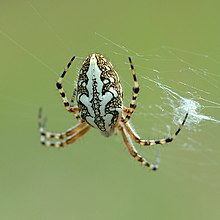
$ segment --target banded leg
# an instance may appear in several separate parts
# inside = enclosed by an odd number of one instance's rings
[[[121,123],[118,127],[118,128],[121,132],[123,140],[128,150],[132,157],[133,157],[139,162],[146,166],[150,169],[154,171],[156,171],[159,167],[159,154],[158,157],[156,158],[156,162],[157,163],[153,164],[141,156],[141,154],[140,156],[132,143],[129,135],[124,127],[124,124]]]
[[[139,86],[136,75],[135,70],[131,59],[129,56],[129,61],[131,70],[132,72],[134,83],[133,89],[132,100],[131,100],[129,108],[124,108],[123,110],[126,115],[125,119],[121,120],[125,123],[131,118],[131,116],[133,113],[136,107],[138,92],[139,94]]]
[[[39,115],[39,128],[41,136],[40,139],[41,143],[46,146],[58,147],[62,147],[66,145],[74,142],[84,135],[84,134],[92,127],[85,122],[82,122],[78,124],[72,128],[67,130],[66,132],[58,134],[56,133],[52,133],[45,131],[45,122],[43,122],[42,117],[42,111],[40,108]],[[59,140],[63,139],[63,141],[49,141],[50,138],[61,139]]]
[[[137,143],[143,146],[150,146],[158,144],[166,144],[171,142],[176,139],[177,136],[183,127],[187,119],[188,115],[188,113],[187,112],[182,122],[177,130],[173,135],[172,137],[164,138],[165,139],[153,140],[144,140],[140,139],[140,138],[135,132],[129,124],[130,123],[125,123],[124,126],[126,130],[132,139]]]
[[[64,69],[63,73],[62,73],[57,81],[56,86],[62,99],[64,106],[66,109],[68,111],[74,115],[78,121],[81,121],[81,119],[79,115],[78,116],[78,111],[79,111],[77,107],[71,107],[69,102],[65,94],[65,92],[62,86],[62,82],[65,76],[65,75],[69,69],[71,65],[75,58],[75,56],[73,56],[67,65]],[[72,99],[73,101],[73,98]]]
[[[72,143],[76,141],[84,135],[84,134],[92,127],[87,124],[85,126],[80,129],[82,130],[79,130],[75,133],[73,135],[69,136],[65,139],[61,141],[50,141],[46,139],[46,136],[42,135],[41,134],[41,138],[40,140],[42,144],[48,147],[63,147],[68,144]],[[82,124],[78,124],[79,127]]]
[[[65,138],[74,134],[78,132],[84,127],[88,124],[86,122],[82,122],[73,127],[69,129],[65,132],[61,133],[52,133],[45,130],[45,118],[43,121],[42,116],[42,110],[40,107],[39,112],[38,118],[39,120],[39,128],[41,136],[44,136],[45,139],[55,138],[56,139],[65,139]]]
[[[71,98],[70,105],[71,108],[72,106],[73,108],[75,99],[76,91],[76,87],[73,92],[73,94]]]

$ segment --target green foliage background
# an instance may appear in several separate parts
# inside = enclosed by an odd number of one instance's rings
[[[47,128],[56,132],[65,130],[77,122],[64,109],[55,87],[55,82],[59,74],[72,55],[83,57],[92,52],[102,52],[108,55],[110,51],[103,51],[103,43],[95,33],[99,33],[136,51],[147,51],[162,45],[208,54],[219,59],[220,20],[219,9],[220,5],[218,1],[175,1],[144,0],[130,1],[87,1],[72,1],[68,0],[60,1],[41,0],[17,1],[0,1],[0,29],[1,79],[0,94],[1,106],[0,110],[1,120],[0,133],[1,137],[0,156],[0,219],[11,220],[86,219],[103,219],[107,220],[122,219],[162,219],[177,220],[186,219],[215,220],[220,219],[220,211],[219,138],[220,126],[207,124],[200,129],[206,130],[205,135],[185,130],[179,137],[177,141],[162,151],[161,169],[157,173],[150,172],[131,158],[123,145],[120,136],[107,139],[99,135],[97,131],[93,130],[81,140],[64,149],[46,149],[39,144],[39,133],[37,129],[37,112],[41,105],[48,119]],[[178,147],[188,136],[204,144],[202,152],[182,150]],[[138,131],[149,128],[151,124],[139,117],[133,119]],[[142,103],[148,105],[158,94],[146,95],[142,93]],[[68,76],[67,89],[69,96],[75,78]],[[132,80],[128,67],[122,75],[124,80]],[[81,61],[71,69],[76,73]],[[216,92],[218,87],[213,89],[213,97],[220,96]],[[219,63],[215,62],[215,70],[219,73]],[[219,118],[219,112],[215,111],[213,116]],[[209,152],[205,151],[206,147],[214,150]],[[149,151],[145,149],[143,154],[147,156]],[[115,57],[109,57],[113,60],[120,62]],[[126,89],[128,98],[131,90]],[[152,161],[155,153],[151,153]]]

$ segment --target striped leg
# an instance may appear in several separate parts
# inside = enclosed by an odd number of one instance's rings
[[[187,119],[188,115],[188,113],[187,112],[181,124],[175,133],[174,133],[172,137],[164,138],[165,139],[153,140],[144,140],[140,139],[140,138],[135,132],[129,124],[130,123],[125,123],[124,125],[126,130],[132,139],[137,143],[138,143],[143,146],[150,146],[158,144],[166,144],[171,142],[176,139],[177,136],[183,127]]]
[[[135,70],[131,59],[129,56],[129,61],[131,70],[132,72],[134,83],[133,89],[132,100],[131,100],[129,108],[124,108],[123,110],[126,115],[125,119],[123,121],[125,124],[131,117],[131,116],[133,113],[135,109],[136,108],[137,98],[139,91],[139,86],[136,75]]]
[[[62,99],[64,106],[67,110],[68,111],[72,113],[76,118],[79,121],[81,121],[81,119],[79,115],[78,114],[78,107],[71,107],[69,102],[65,94],[65,92],[62,86],[62,82],[65,76],[65,75],[69,69],[71,65],[75,58],[75,56],[73,56],[69,62],[66,67],[65,67],[63,72],[57,81],[56,86]],[[74,98],[73,96],[71,100],[74,101],[75,96]]]
[[[85,125],[87,126],[85,126],[80,130],[76,133],[75,133],[72,135],[61,141],[51,141],[47,140],[45,136],[43,135],[41,135],[41,139],[40,139],[42,144],[49,147],[64,147],[66,145],[74,142],[83,136],[83,135],[92,127],[87,124]],[[78,125],[80,125],[79,123]]]
[[[75,97],[76,93],[76,89],[74,89],[73,94],[71,98],[70,105],[71,109],[74,105]]]
[[[85,122],[80,123],[63,133],[55,133],[47,132],[45,129],[45,120],[43,123],[42,117],[41,110],[40,108],[39,115],[39,128],[41,136],[40,140],[43,145],[48,146],[58,147],[62,147],[67,144],[69,144],[77,140],[85,134],[91,127]],[[65,139],[62,141],[58,141],[54,142],[47,140],[52,138],[59,139]]]
[[[158,169],[159,165],[159,154],[156,160],[156,163],[154,164],[151,163],[140,155],[139,155],[137,151],[132,143],[129,135],[124,127],[124,124],[121,123],[118,127],[118,128],[121,132],[123,140],[128,150],[132,157],[133,157],[139,162],[146,166],[150,169],[154,171],[156,171]]]
[[[87,122],[82,122],[73,127],[69,129],[65,132],[61,133],[55,133],[47,132],[45,129],[45,120],[46,122],[45,118],[43,121],[42,116],[42,110],[40,107],[39,112],[38,118],[39,120],[39,128],[41,135],[46,136],[44,137],[48,139],[51,138],[60,139],[64,139],[69,136],[70,136],[75,133],[76,133],[84,127],[85,127],[86,123]]]

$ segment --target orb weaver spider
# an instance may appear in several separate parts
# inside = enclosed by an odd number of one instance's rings
[[[45,123],[42,119],[42,109],[39,110],[39,128],[41,136],[40,140],[43,145],[55,147],[63,147],[66,145],[74,142],[80,138],[89,131],[91,127],[99,129],[102,135],[108,137],[120,131],[123,140],[129,152],[136,160],[154,171],[158,169],[159,165],[159,156],[155,164],[153,164],[146,159],[139,155],[132,142],[132,140],[141,145],[149,147],[153,145],[170,143],[174,140],[181,130],[189,114],[187,112],[177,131],[170,137],[157,140],[145,140],[140,138],[134,131],[129,123],[131,117],[135,110],[139,91],[139,86],[134,67],[131,59],[129,56],[129,62],[134,82],[131,101],[129,107],[125,107],[123,101],[123,92],[118,75],[109,61],[100,54],[92,54],[87,57],[83,63],[78,76],[77,87],[74,91],[70,103],[68,100],[62,87],[62,83],[65,76],[75,58],[75,56],[71,59],[60,76],[56,84],[58,90],[63,102],[65,108],[69,112],[78,120],[78,124],[63,133],[51,133],[45,130]],[[58,139],[58,141],[51,141],[51,138]],[[76,100],[77,106],[73,105]]]

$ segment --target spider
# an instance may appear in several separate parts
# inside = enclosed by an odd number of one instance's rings
[[[71,59],[60,76],[56,84],[56,86],[62,99],[65,109],[73,115],[78,120],[78,124],[69,129],[63,133],[52,133],[45,130],[45,122],[42,118],[42,109],[39,110],[39,128],[41,136],[40,139],[41,143],[46,146],[61,147],[74,142],[80,138],[89,131],[92,127],[100,130],[101,134],[107,137],[117,133],[119,131],[126,146],[129,152],[136,160],[154,171],[158,169],[159,165],[159,158],[158,156],[155,165],[140,155],[138,153],[132,142],[132,140],[141,145],[149,147],[153,145],[161,144],[161,145],[169,143],[173,141],[179,133],[184,125],[188,116],[188,112],[177,130],[171,137],[155,140],[145,140],[140,138],[135,132],[129,122],[130,119],[136,108],[139,91],[139,86],[136,75],[134,66],[130,57],[128,58],[134,82],[131,101],[129,107],[125,107],[123,101],[123,90],[117,73],[110,62],[102,55],[94,53],[88,56],[83,63],[78,76],[77,86],[72,95],[71,102],[69,102],[62,87],[62,83],[65,76],[75,58],[75,56]],[[59,140],[51,141],[52,138]],[[78,105],[73,105],[75,101]]]

